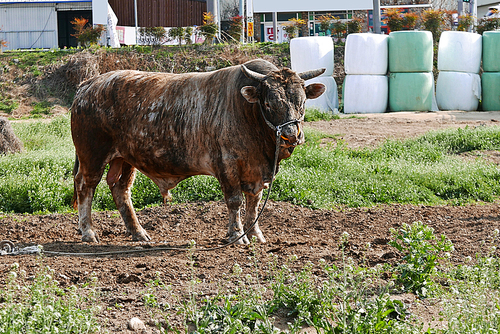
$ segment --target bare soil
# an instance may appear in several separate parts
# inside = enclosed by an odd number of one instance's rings
[[[16,262],[32,276],[44,264],[55,270],[56,278],[63,287],[85,282],[95,273],[101,295],[102,311],[99,318],[110,332],[128,332],[127,321],[133,317],[138,317],[146,323],[148,333],[156,333],[152,314],[142,301],[147,284],[158,273],[161,280],[173,288],[172,292],[163,291],[159,302],[174,304],[180,299],[186,298],[189,282],[193,277],[201,281],[195,288],[207,296],[214,295],[221,286],[231,285],[231,268],[238,262],[245,273],[255,274],[254,257],[259,261],[260,276],[265,281],[270,255],[274,254],[282,264],[291,255],[297,255],[296,267],[301,268],[308,260],[317,265],[320,258],[337,263],[342,258],[338,240],[343,232],[348,232],[350,236],[347,252],[358,263],[372,266],[379,263],[394,263],[399,256],[387,243],[390,237],[389,228],[398,228],[404,223],[421,221],[435,229],[436,235],[444,234],[454,243],[456,250],[451,257],[454,264],[463,263],[467,256],[472,256],[485,250],[483,242],[490,243],[493,230],[500,229],[499,207],[497,203],[480,203],[461,207],[445,206],[431,206],[393,205],[368,208],[329,210],[313,210],[281,202],[269,202],[260,221],[262,230],[268,242],[258,247],[257,256],[249,246],[232,246],[215,251],[194,252],[194,273],[190,270],[188,253],[181,251],[153,251],[153,247],[187,246],[191,239],[200,247],[213,247],[224,244],[228,218],[225,204],[221,202],[201,202],[150,208],[138,212],[139,220],[152,238],[152,242],[132,242],[125,234],[125,229],[117,212],[94,212],[94,222],[100,238],[100,244],[81,243],[77,228],[77,213],[40,215],[0,214],[0,239],[10,240],[20,247],[38,244],[48,251],[84,253],[130,250],[152,250],[146,253],[86,256],[60,256],[46,255],[42,259],[29,255],[0,257],[0,284],[5,284],[5,277],[12,263]],[[342,137],[350,148],[376,145],[389,138],[407,138],[422,134],[430,130],[471,126],[496,126],[500,113],[477,113],[473,113],[445,113],[361,115],[354,119],[344,115],[342,119],[325,122],[316,122],[306,125]],[[411,295],[398,296],[410,305],[410,310],[430,322],[437,312],[433,308],[414,303],[415,297]],[[500,162],[495,151],[484,155],[493,163]],[[286,328],[286,319],[278,319],[277,325]],[[319,277],[323,274],[316,265],[313,273]]]

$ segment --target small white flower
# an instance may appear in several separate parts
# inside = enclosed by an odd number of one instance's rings
[[[17,270],[19,267],[19,263],[15,262],[11,265],[11,270]]]
[[[242,270],[240,265],[237,263],[236,262],[233,266],[233,272],[236,276],[237,275],[241,274]]]

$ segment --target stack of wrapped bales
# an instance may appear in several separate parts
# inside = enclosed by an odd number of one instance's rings
[[[344,113],[382,113],[386,111],[388,102],[388,90],[389,90],[387,73],[388,65],[388,35],[383,35],[366,33],[348,34],[345,46],[344,66],[346,75],[343,85],[343,95]]]
[[[311,100],[307,100],[306,104],[306,108],[315,108],[321,111],[338,113],[338,98],[337,85],[333,77],[334,67],[334,46],[332,38],[328,37],[301,37],[292,39],[290,43],[291,63],[292,71],[301,72],[322,68],[326,68],[326,71],[320,76],[306,81],[306,85],[313,83],[323,83],[326,87],[325,93],[318,98]]]
[[[434,96],[434,81],[432,72],[433,66],[433,38],[431,32],[427,31],[398,31],[389,33],[389,107],[391,111],[425,111],[434,110],[433,104]]]
[[[500,31],[489,31],[483,33],[483,53],[482,57],[483,63],[482,86],[482,109],[486,111],[500,111]]]
[[[478,109],[479,101],[481,97],[481,82],[479,74],[481,64],[482,44],[482,39],[481,35],[474,33],[454,31],[446,31],[441,34],[438,51],[438,70],[440,71],[436,85],[436,97],[438,106],[440,110],[455,110],[474,111]]]

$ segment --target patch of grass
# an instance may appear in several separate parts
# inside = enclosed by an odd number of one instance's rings
[[[36,52],[18,52],[18,51],[6,53],[5,52],[4,56],[8,56],[11,60],[9,65],[14,65],[18,67],[23,70],[27,70],[33,72],[39,70],[39,67],[43,67],[49,65],[59,62],[66,56],[71,52],[75,52],[76,50],[71,51],[65,50],[52,50],[48,52],[44,51]]]
[[[334,136],[306,129],[306,144],[297,147],[291,157],[281,162],[280,171],[273,186],[272,199],[285,201],[314,208],[330,208],[340,206],[358,207],[389,203],[431,204],[462,204],[479,201],[492,202],[500,196],[500,172],[496,166],[480,161],[464,161],[454,153],[479,149],[493,149],[500,144],[500,127],[479,127],[428,133],[420,138],[401,141],[389,140],[375,148],[350,149]],[[27,152],[22,154],[8,155],[0,158],[0,211],[14,212],[69,211],[72,191],[72,168],[74,161],[74,149],[70,134],[69,117],[63,116],[48,122],[35,121],[13,124],[16,133],[23,142]],[[196,176],[183,181],[171,192],[175,202],[221,200],[223,196],[216,178],[205,176]],[[162,196],[154,183],[139,172],[132,193],[134,205],[139,208],[162,203]],[[97,189],[93,207],[102,210],[115,210],[115,205],[104,179]],[[322,143],[324,138],[334,139],[330,144]]]
[[[43,115],[50,115],[53,107],[49,102],[45,101],[40,101],[42,102],[34,102],[32,105],[33,109],[29,113],[34,117],[40,117]]]
[[[340,119],[340,116],[337,114],[335,114],[327,112],[323,112],[318,109],[314,108],[309,108],[307,109],[306,110],[305,116],[304,118],[306,122],[318,121],[323,120],[330,121],[328,120]]]
[[[8,114],[13,113],[11,112],[18,108],[19,105],[17,101],[11,98],[3,98],[1,94],[0,97],[0,111],[4,112]]]
[[[66,289],[60,288],[54,277],[54,271],[48,267],[38,272],[33,281],[28,280],[25,272],[18,270],[19,265],[15,262],[6,274],[7,283],[0,291],[1,306],[0,311],[0,333],[87,333],[98,332],[100,328],[96,316],[100,309],[96,306],[97,293],[95,287],[97,282],[94,280],[80,287],[72,286]]]

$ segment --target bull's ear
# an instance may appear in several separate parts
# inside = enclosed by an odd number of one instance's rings
[[[322,95],[325,91],[326,90],[326,86],[324,84],[320,83],[313,83],[305,87],[306,93],[306,98],[309,99],[313,99],[317,98]]]
[[[241,89],[241,93],[246,100],[251,103],[255,103],[259,101],[258,97],[257,88],[252,86],[246,86]]]

